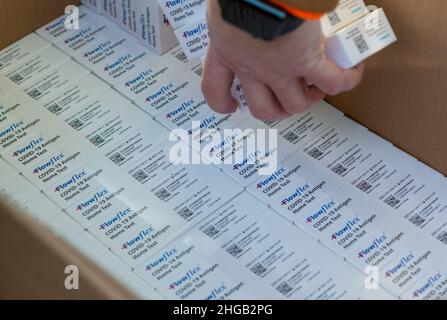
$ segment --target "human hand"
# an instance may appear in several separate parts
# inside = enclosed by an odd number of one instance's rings
[[[208,0],[208,20],[210,35],[210,42],[207,54],[202,82],[202,89],[206,99],[211,108],[220,113],[231,113],[237,111],[237,104],[230,92],[235,76],[239,78],[247,102],[253,116],[262,120],[278,120],[302,111],[324,98],[326,94],[335,95],[353,89],[360,83],[364,69],[363,65],[348,70],[342,69],[336,65],[326,57],[324,49],[324,38],[319,21],[308,21],[304,23],[296,30],[269,42],[257,39],[245,32],[227,23],[221,18],[220,7],[217,0]]]

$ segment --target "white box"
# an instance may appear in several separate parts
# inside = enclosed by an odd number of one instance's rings
[[[325,47],[327,56],[339,66],[346,69],[354,67],[369,57],[395,42],[397,39],[385,14],[383,9],[377,9],[360,19],[327,38]]]
[[[144,45],[156,53],[161,55],[172,48],[177,44],[177,40],[168,21],[162,12],[156,0],[104,0],[103,14],[112,20],[129,33],[136,37]]]
[[[321,21],[322,29],[323,33],[326,37],[330,36],[339,30],[347,26],[355,21],[359,19],[367,13],[367,8],[363,0],[341,0],[335,10],[324,15]]]
[[[81,0],[81,4],[89,8],[97,13],[101,14],[102,10],[101,4],[102,0]]]

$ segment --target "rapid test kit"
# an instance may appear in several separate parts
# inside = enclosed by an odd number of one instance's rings
[[[368,8],[362,0],[341,0],[337,8],[332,12],[325,15],[322,19],[322,26],[323,32],[327,39],[325,46],[327,56],[342,68],[350,69],[398,40],[382,8]]]
[[[147,2],[144,8],[134,8],[131,1],[90,1],[80,8],[80,30],[68,30],[62,27],[64,16],[49,23],[0,52],[0,195],[66,241],[141,299],[265,299],[434,299],[447,298],[447,178],[345,116],[325,101],[304,112],[278,122],[263,122],[250,117],[240,84],[236,80],[231,91],[240,104],[239,112],[227,115],[217,114],[209,108],[200,90],[201,57],[206,46],[206,22],[195,17],[204,15],[204,1],[194,0],[154,2]],[[367,13],[361,1],[347,0],[322,21],[328,40],[328,49],[338,47],[333,58],[346,68],[354,65],[395,40],[382,9]],[[164,13],[176,33],[189,40],[160,56],[128,34],[142,31],[138,25],[148,17],[137,13],[145,12],[155,19],[162,19]],[[240,153],[261,132],[275,133],[267,139],[268,145],[254,144],[251,152]],[[363,23],[371,15],[377,15],[379,29],[368,29]],[[127,30],[118,27],[103,15],[105,10],[114,19],[126,22]],[[162,42],[155,34],[143,36]],[[187,153],[186,161],[174,156]]]

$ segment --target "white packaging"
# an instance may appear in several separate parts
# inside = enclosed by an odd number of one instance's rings
[[[45,102],[40,106],[46,109],[52,114],[61,119],[67,114],[73,113],[84,105],[110,88],[105,82],[100,80],[95,76],[91,74],[86,74],[85,76],[72,84],[48,97]]]
[[[116,166],[123,169],[131,165],[132,162],[150,154],[164,142],[166,141],[169,134],[169,132],[156,122],[152,120],[148,120],[144,125],[128,134],[121,140],[104,147],[102,153]]]
[[[13,178],[13,177],[18,175],[18,171],[2,159],[0,157],[0,172],[2,173],[0,176],[0,186],[1,186],[6,182]]]
[[[99,39],[93,45],[89,46],[85,49],[81,50],[75,57],[75,59],[90,70],[94,70],[100,67],[104,61],[108,61],[112,59],[128,48],[137,46],[135,41],[123,32],[121,30],[117,29],[112,32],[108,29],[106,33],[107,37]]]
[[[99,14],[103,13],[102,12],[102,8],[101,6],[102,0],[81,0],[81,4],[89,8]]]
[[[158,4],[155,0],[144,1],[132,0],[123,0],[126,1],[135,1],[136,20],[139,25],[137,25],[137,30],[139,34],[139,38],[142,43],[160,56],[175,46],[178,42],[174,33],[168,21],[162,12]]]
[[[188,59],[191,60],[205,55],[209,43],[208,26],[207,19],[204,17],[200,19],[186,25],[175,30],[175,34],[179,40],[181,46]]]
[[[206,0],[193,0],[173,1],[157,0],[162,10],[170,22],[173,28],[176,29],[192,21],[205,16],[206,6]]]
[[[60,65],[69,60],[69,56],[53,46],[51,46],[34,55],[33,55],[17,64],[4,70],[3,73],[8,80],[21,87],[24,88],[32,81],[40,77],[47,72],[56,68]],[[0,81],[0,87],[4,87],[1,79]]]
[[[335,10],[323,16],[321,20],[322,27],[323,33],[326,37],[330,36],[339,30],[347,26],[355,21],[359,19],[367,13],[367,8],[363,0],[341,0]]]
[[[136,104],[143,110],[153,116],[158,116],[166,110],[172,109],[173,106],[181,104],[182,99],[189,95],[191,95],[193,91],[200,92],[196,80],[192,75],[188,73],[183,77],[181,76],[174,79],[164,79],[164,81],[159,83],[148,91],[143,97],[136,101]]]
[[[425,279],[425,276],[446,257],[445,247],[434,240],[427,237],[422,237],[410,245],[409,245],[407,249],[399,254],[396,258],[391,261],[385,267],[380,269],[380,277],[383,286],[387,288],[393,293],[400,296],[423,279]]]
[[[74,30],[66,27],[65,23],[68,16],[67,14],[60,17],[56,19],[35,31],[40,36],[52,43],[56,42],[70,34],[81,32],[92,25],[96,20],[98,16],[96,13],[89,9],[84,6],[78,7],[79,11],[79,30]]]
[[[168,21],[162,12],[156,0],[150,0],[146,1],[140,0],[104,0],[103,14],[111,19],[115,22],[122,28],[135,37],[144,45],[159,55],[163,54],[177,44],[177,40]]]
[[[0,127],[3,126],[3,123],[6,123],[18,116],[22,113],[26,111],[31,109],[34,105],[34,101],[27,95],[21,91],[16,91],[15,93],[8,96],[4,98],[0,99]]]
[[[33,132],[26,138],[21,141],[12,148],[5,151],[4,156],[5,159],[20,171],[32,165],[51,154],[55,153],[58,149],[68,142],[79,138],[81,137],[69,131],[69,127],[64,124],[59,122],[56,122],[51,125],[41,130]]]
[[[19,206],[20,207],[25,205],[40,192],[40,191],[21,175],[17,175],[8,181],[3,183],[3,184],[0,188],[0,196],[8,203]]]
[[[112,56],[99,66],[95,71],[98,76],[105,81],[111,84],[115,84],[125,78],[130,76],[133,73],[146,67],[149,63],[149,62],[156,57],[152,53],[142,46],[138,44],[138,45],[132,47],[127,50],[120,52]]]
[[[26,111],[10,121],[2,123],[0,130],[0,153],[3,153],[7,150],[14,148],[24,141],[36,134],[42,132],[42,130],[52,124],[56,119],[43,109],[37,108],[31,112]]]
[[[81,235],[84,231],[82,227],[65,213],[62,212],[56,216],[48,221],[44,224],[58,236],[63,239],[67,241],[73,240],[75,238]]]
[[[0,51],[0,72],[3,72],[4,69],[14,66],[22,62],[27,59],[32,55],[36,54],[51,45],[50,43],[34,33],[32,33],[27,36],[16,42],[4,49]]]
[[[67,176],[77,168],[95,156],[93,147],[87,141],[80,139],[75,139],[76,145],[74,148],[72,141],[59,148],[57,152],[44,156],[30,166],[25,169],[23,173],[26,178],[43,190],[54,184],[57,181]]]
[[[377,9],[353,23],[337,32],[326,40],[325,47],[327,56],[339,66],[346,69],[354,67],[369,57],[395,42],[397,39],[387,18],[384,13],[383,9]]]
[[[56,204],[62,208],[66,208],[76,202],[80,201],[89,195],[90,192],[102,186],[104,182],[110,179],[118,173],[117,169],[106,158],[99,156],[95,156],[95,158],[83,164],[76,168],[71,172],[67,174],[61,179],[55,182],[45,190],[46,195],[53,200]]]
[[[333,124],[319,136],[308,144],[302,149],[303,153],[318,162],[326,165],[329,163],[339,154],[346,151],[349,146],[353,143],[363,134],[367,132],[367,128],[346,117],[340,118],[340,120]]]
[[[9,95],[14,93],[19,90],[20,90],[20,87],[8,79],[4,74],[0,74],[0,98],[3,98]]]
[[[42,222],[45,222],[55,217],[61,213],[61,209],[57,206],[43,193],[39,192],[39,193],[22,206],[23,211],[28,214],[35,219]]]
[[[360,137],[356,142],[351,144],[346,150],[347,151],[336,154],[326,166],[330,171],[339,176],[345,178],[355,173],[360,168],[367,165],[387,148],[391,145],[391,143],[368,131]]]
[[[72,60],[68,60],[68,61],[42,76],[41,78],[37,79],[23,90],[30,96],[30,97],[36,101],[43,102],[50,97],[50,96],[72,84],[89,73],[88,70]]]

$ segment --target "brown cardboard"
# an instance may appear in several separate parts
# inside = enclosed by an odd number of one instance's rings
[[[447,39],[446,35],[447,23],[444,13],[447,9],[447,1],[443,0],[420,1],[416,0],[395,0],[389,1],[381,0],[365,1],[383,7],[398,37],[398,42],[374,57],[368,60],[364,81],[358,89],[328,100],[352,118],[358,121],[415,157],[447,176]]]
[[[32,32],[38,27],[43,25],[63,14],[66,6],[71,4],[78,5],[81,0],[1,0],[0,9],[0,48],[3,48]]]
[[[0,299],[127,299],[133,297],[128,291],[114,281],[91,262],[79,254],[51,232],[22,213],[0,203],[0,215],[2,219],[0,226]],[[77,266],[79,270],[79,290],[66,290],[65,285],[66,276],[65,272],[66,266]]]
[[[447,109],[444,105],[447,100],[447,79],[447,39],[444,34],[447,26],[443,13],[447,8],[447,0],[420,1],[416,0],[375,0],[374,4],[383,6],[399,38],[398,43],[369,60],[363,84],[357,90],[328,99],[351,117],[436,169],[447,175]],[[44,228],[23,215],[0,204],[0,213],[2,220],[0,227],[0,298],[66,298],[70,299],[87,298],[127,298],[132,296],[95,266]],[[8,45],[62,14],[67,4],[79,4],[74,0],[2,0],[0,15],[0,49]],[[80,291],[67,291],[63,285],[65,277],[64,268],[71,264],[79,266],[81,273]]]

